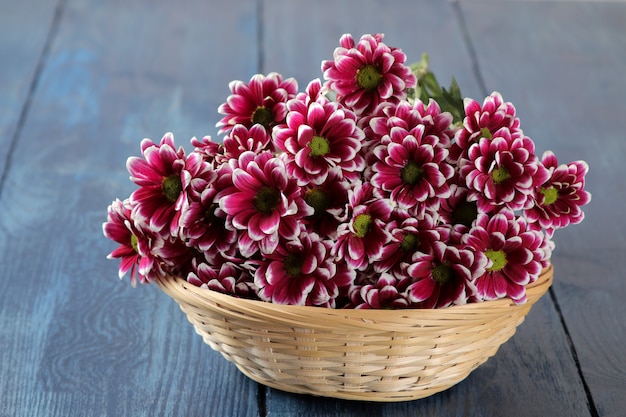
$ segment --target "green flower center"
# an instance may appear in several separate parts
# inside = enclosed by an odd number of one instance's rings
[[[357,71],[356,79],[358,86],[368,91],[372,91],[376,89],[381,82],[383,78],[381,71],[376,67],[372,65],[367,65]]]
[[[452,213],[452,220],[454,224],[461,224],[470,227],[475,219],[476,219],[478,214],[477,203],[475,202],[464,202],[456,207]]]
[[[293,278],[300,276],[302,274],[302,270],[303,260],[301,256],[297,254],[290,254],[284,259],[283,263],[284,269],[287,273],[287,274]]]
[[[255,110],[252,115],[251,119],[253,124],[260,124],[267,128],[270,126],[273,121],[273,116],[270,110],[263,106],[258,106]]]
[[[453,270],[449,263],[444,263],[438,265],[433,268],[432,273],[432,277],[439,285],[444,286],[448,284],[452,279],[454,271]]]
[[[493,170],[491,175],[492,175],[493,180],[496,184],[500,184],[507,180],[507,179],[511,178],[511,176],[507,169],[504,167],[500,167],[498,168]]]
[[[171,176],[164,178],[162,182],[162,189],[166,198],[169,202],[173,203],[177,200],[179,196],[182,191],[182,183],[179,175],[172,175]]]
[[[257,193],[254,198],[253,202],[256,209],[261,213],[268,214],[275,210],[281,200],[281,196],[279,190],[267,186],[263,186]]]
[[[320,136],[314,136],[310,143],[308,145],[311,150],[310,156],[315,157],[324,156],[329,153],[330,149],[329,142],[324,138]]]
[[[304,198],[305,202],[310,206],[314,208],[314,215],[318,216],[323,214],[330,205],[330,200],[325,192],[318,188],[314,188],[316,189],[311,189],[306,192]]]
[[[407,184],[413,185],[417,183],[421,179],[423,175],[423,170],[418,163],[414,161],[409,161],[401,170],[401,177],[403,181]]]
[[[482,137],[484,137],[488,139],[492,139],[492,134],[488,128],[485,127],[481,129],[481,133]]]
[[[485,253],[487,257],[492,261],[492,266],[486,270],[490,272],[496,272],[501,270],[507,265],[506,253],[501,250],[497,251],[491,250],[493,249],[488,249]]]
[[[134,251],[138,253],[138,239],[136,235],[132,234],[131,237],[131,247],[132,247]]]
[[[416,234],[408,234],[406,235],[405,235],[400,245],[401,249],[407,252],[411,252],[415,250],[419,244],[419,240]]]
[[[367,214],[360,214],[354,219],[353,226],[357,237],[362,238],[367,234],[370,228],[372,221],[372,217]]]
[[[551,187],[547,188],[541,188],[540,192],[543,194],[544,198],[544,205],[548,205],[552,204],[557,201],[558,197],[558,190],[554,187]]]

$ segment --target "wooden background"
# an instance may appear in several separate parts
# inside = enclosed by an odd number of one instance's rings
[[[152,0],[0,0],[0,416],[445,416],[626,416],[626,264],[624,176],[626,149],[626,3],[593,1],[405,0],[223,0],[156,1]],[[124,165],[127,156],[139,154],[139,141],[146,136],[157,140],[167,131],[173,131],[179,144],[187,145],[191,136],[216,135],[217,107],[228,95],[227,83],[233,79],[248,80],[254,73],[275,71],[298,78],[302,90],[311,79],[321,77],[320,60],[330,58],[341,34],[384,33],[386,44],[401,47],[413,62],[426,51],[442,83],[455,75],[465,95],[480,98],[496,89],[516,105],[525,133],[535,140],[539,153],[551,148],[563,163],[582,158],[589,162],[588,189],[594,194],[584,223],[558,232],[553,260],[556,269],[554,289],[538,303],[516,335],[493,358],[452,389],[423,400],[396,404],[375,404],[323,399],[283,393],[254,384],[202,342],[174,303],[153,286],[135,288],[117,279],[117,263],[104,258],[115,247],[101,233],[107,205],[116,197],[124,198],[134,189]]]

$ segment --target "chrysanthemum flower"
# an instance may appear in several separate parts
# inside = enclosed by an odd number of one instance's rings
[[[303,103],[308,107],[311,103],[316,102],[323,104],[331,101],[327,96],[328,90],[322,84],[319,78],[311,80],[307,86],[304,92],[301,92],[296,95],[296,100],[297,100]]]
[[[419,220],[415,217],[408,216],[404,211],[402,216],[395,211],[393,218],[385,227],[391,236],[391,240],[385,245],[379,259],[373,262],[373,267],[376,272],[388,272],[399,279],[406,274],[406,267],[411,261],[416,252],[431,253],[434,242],[440,241],[444,242],[448,240],[448,230],[438,226],[436,218],[427,213],[422,216]]]
[[[362,36],[357,44],[350,34],[344,34],[340,40],[340,47],[335,49],[332,60],[322,62],[322,70],[327,81],[327,87],[337,93],[337,100],[360,115],[373,111],[380,102],[387,101],[396,102],[406,97],[406,89],[415,87],[417,80],[408,66],[404,65],[407,57],[400,49],[389,47],[382,42],[383,34],[366,35]]]
[[[440,221],[450,232],[452,242],[459,242],[460,237],[465,233],[467,233],[473,225],[478,215],[478,209],[476,201],[468,201],[468,188],[457,184],[450,184],[451,195],[447,198],[442,200],[438,212]]]
[[[348,265],[358,270],[365,270],[370,263],[376,260],[381,256],[384,245],[390,241],[391,237],[385,229],[385,225],[391,214],[392,210],[391,204],[387,199],[383,199],[369,183],[362,183],[357,182],[349,192],[349,220],[339,225],[337,232],[337,240],[333,250],[339,259],[345,259]]]
[[[192,146],[194,146],[193,153],[199,153],[206,162],[210,164],[214,164],[216,157],[223,153],[223,144],[221,143],[214,142],[210,136],[205,136],[201,139],[198,139],[195,137],[192,138],[190,142]]]
[[[203,252],[207,260],[216,262],[223,257],[233,260],[237,257],[237,231],[225,227],[226,215],[219,207],[217,196],[220,190],[216,171],[212,171],[212,178],[206,182],[194,184],[188,193],[188,205],[180,219],[180,238],[185,241],[188,246]]]
[[[134,191],[129,199],[133,202],[134,217],[135,221],[146,224],[154,233],[162,234],[165,239],[171,236],[177,236],[180,216],[186,201],[186,191],[194,179],[210,173],[210,166],[199,153],[191,153],[187,158],[182,148],[176,150],[172,134],[166,134],[158,145],[153,143],[150,139],[144,139],[141,144],[143,158],[135,157],[130,157],[127,162],[127,168],[131,175],[131,180],[141,187]]]
[[[491,138],[499,129],[506,128],[511,131],[515,131],[519,130],[520,121],[516,116],[516,111],[514,106],[510,102],[505,102],[499,92],[494,92],[485,98],[482,105],[474,99],[467,98],[464,100],[465,116],[463,123],[463,129],[457,131],[456,142],[462,149],[466,149],[473,143],[477,141],[482,137]]]
[[[534,153],[534,145],[531,139],[518,133],[512,133],[508,128],[503,128],[494,133],[492,138],[483,137],[469,147],[467,158],[460,161],[460,176],[464,178],[469,191],[468,201],[477,201],[479,210],[486,213],[490,212],[500,206],[505,206],[510,209],[517,210],[524,209],[531,200],[535,187],[544,183],[548,178],[548,173]]]
[[[348,202],[348,192],[350,185],[341,174],[340,169],[336,168],[329,171],[326,181],[320,185],[310,184],[302,188],[303,196],[306,203],[314,209],[313,214],[305,218],[308,227],[324,238],[335,239],[337,234],[337,229],[340,223],[346,220],[346,206]]]
[[[303,199],[296,180],[288,175],[284,162],[267,151],[257,155],[251,151],[245,151],[239,158],[221,166],[218,175],[232,176],[232,186],[224,188],[218,195],[219,207],[227,214],[226,225],[239,232],[239,249],[244,257],[249,257],[259,250],[264,254],[272,253],[278,245],[280,237],[287,240],[295,238],[299,232],[298,222],[302,217],[312,214],[313,210]]]
[[[435,136],[443,147],[448,147],[454,134],[451,125],[453,117],[450,113],[442,112],[436,101],[430,100],[427,105],[418,99],[412,104],[405,100],[397,103],[385,102],[378,106],[371,117],[360,118],[367,121],[367,125],[362,127],[368,140],[374,147],[382,141],[384,137],[390,135],[392,128],[399,127],[405,130],[409,135],[417,136],[415,129],[422,125],[420,136]]]
[[[158,261],[152,253],[150,245],[155,238],[152,234],[134,223],[131,216],[132,206],[128,199],[123,201],[116,199],[108,208],[107,221],[102,225],[104,236],[116,242],[120,245],[106,257],[110,259],[120,259],[119,274],[120,280],[130,271],[130,280],[134,287],[138,281],[142,283],[150,282],[157,271]]]
[[[194,271],[190,272],[187,277],[187,281],[196,286],[213,290],[222,293],[244,298],[256,298],[255,293],[255,287],[253,281],[253,276],[246,270],[237,266],[231,262],[223,261],[225,262],[211,262],[210,264],[206,262],[199,262],[194,265]]]
[[[350,301],[349,308],[362,309],[396,309],[407,308],[409,305],[409,301],[405,292],[405,288],[399,285],[399,280],[390,274],[386,273],[382,273],[378,278],[375,283],[362,285],[356,285],[350,288],[349,297]]]
[[[537,222],[544,228],[549,229],[566,227],[570,224],[580,223],[584,217],[584,212],[580,208],[590,202],[591,194],[585,190],[585,176],[588,171],[588,165],[583,161],[576,161],[569,164],[563,164],[559,165],[556,157],[552,152],[548,151],[542,155],[542,163],[550,173],[550,178],[535,190],[535,205],[524,213],[530,221]]]
[[[343,176],[350,178],[356,178],[364,168],[364,159],[359,152],[362,146],[363,132],[356,125],[356,117],[353,112],[336,103],[322,100],[309,102],[298,99],[289,102],[287,106],[289,111],[285,123],[275,127],[273,134],[275,146],[279,149],[284,151],[289,173],[297,178],[301,186],[311,183],[318,185],[325,181],[330,170],[336,167],[340,168]]]
[[[220,129],[219,133],[226,132],[236,125],[241,124],[249,128],[255,124],[261,124],[269,133],[275,125],[284,121],[286,114],[285,103],[297,95],[297,81],[293,78],[283,79],[280,74],[273,72],[266,76],[261,74],[254,75],[248,83],[241,81],[233,81],[228,85],[232,93],[228,98],[226,102],[219,106],[218,113],[225,115],[217,125]]]
[[[526,301],[526,285],[536,280],[543,268],[546,254],[543,234],[539,231],[529,227],[524,218],[516,217],[512,211],[504,209],[500,212],[492,216],[480,213],[475,225],[466,236],[464,243],[478,253],[482,253],[488,258],[489,262],[485,273],[476,280],[479,299],[492,300],[507,296],[517,303],[522,303]]]
[[[217,163],[223,163],[233,159],[238,159],[241,154],[246,151],[251,151],[257,154],[267,150],[274,152],[274,148],[271,140],[271,136],[263,126],[256,124],[248,128],[242,124],[238,124],[233,127],[223,139],[223,154],[216,157]]]
[[[331,253],[333,241],[321,238],[318,234],[308,232],[303,228],[297,239],[287,241],[277,246],[275,251],[265,255],[263,260],[258,261],[259,266],[255,273],[255,284],[259,289],[258,293],[261,299],[279,304],[323,306],[328,307],[335,307],[335,301],[340,293],[340,289],[346,287],[353,281],[355,271],[342,262],[338,262]]]
[[[539,249],[542,253],[541,257],[541,264],[542,268],[547,268],[550,264],[551,257],[553,252],[555,248],[555,243],[552,239],[554,229],[547,229],[543,230],[539,224],[536,222],[534,223],[528,223],[527,226],[529,230],[535,230],[543,237],[542,243]]]
[[[447,198],[450,194],[449,186],[447,180],[453,176],[454,168],[446,162],[447,150],[440,145],[438,139],[434,136],[423,137],[423,125],[413,129],[413,134],[409,134],[405,129],[398,127],[392,128],[388,144],[380,145],[373,150],[377,159],[372,170],[374,174],[370,182],[375,186],[390,194],[390,200],[402,210],[407,210],[421,214],[426,207],[438,207],[440,199]]]
[[[464,304],[475,295],[476,291],[474,280],[484,273],[487,262],[483,253],[475,253],[470,250],[449,246],[443,242],[434,242],[432,253],[425,253],[417,252],[407,270],[409,275],[413,281],[406,290],[414,308],[440,308],[449,306],[453,304],[458,305]]]

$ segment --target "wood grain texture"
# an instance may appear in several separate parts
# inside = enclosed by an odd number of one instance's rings
[[[0,416],[54,416],[257,415],[257,385],[246,379],[197,337],[176,304],[154,287],[131,288],[128,281],[118,282],[116,263],[104,258],[115,246],[102,237],[101,224],[106,218],[106,207],[114,197],[125,197],[133,189],[124,166],[127,156],[139,153],[139,142],[147,135],[157,140],[168,130],[174,131],[182,145],[193,135],[211,134],[217,119],[216,106],[226,97],[228,80],[239,72],[245,75],[255,72],[257,51],[252,29],[256,24],[253,2],[208,3],[197,1],[170,3],[138,0],[129,2],[67,1],[33,97],[28,119],[21,132],[0,197],[0,263],[2,267],[0,299]]]
[[[472,73],[470,58],[452,8],[448,2],[396,0],[391,7],[388,2],[376,0],[352,1],[321,0],[316,2],[280,0],[262,1],[263,23],[263,72],[278,71],[287,76],[296,77],[302,91],[310,80],[323,77],[321,70],[321,61],[331,59],[334,49],[338,46],[341,34],[350,33],[357,39],[365,33],[384,33],[386,44],[400,47],[408,56],[407,63],[419,61],[423,53],[429,53],[431,67],[442,85],[448,85],[454,75],[465,93],[471,97],[482,93]]]
[[[626,267],[624,255],[626,222],[622,213],[625,204],[623,160],[626,155],[624,132],[626,128],[626,84],[623,77],[626,66],[626,3],[577,3],[543,2],[531,3],[483,1],[461,2],[475,46],[487,86],[502,88],[504,98],[516,103],[525,133],[535,140],[540,152],[547,149],[553,150],[563,164],[576,159],[585,159],[591,165],[586,187],[593,193],[593,200],[586,210],[586,218],[583,223],[557,232],[555,239],[557,246],[553,258],[556,268],[554,290],[577,353],[582,371],[593,397],[598,414],[602,416],[623,416],[626,409],[626,352],[623,347],[626,340],[626,311],[624,304],[626,289],[623,272]]]
[[[6,159],[10,150],[10,146],[27,105],[31,89],[36,80],[38,65],[46,48],[46,43],[54,23],[56,1],[25,0],[17,2],[1,2],[0,7],[0,71],[0,173],[5,170]]]

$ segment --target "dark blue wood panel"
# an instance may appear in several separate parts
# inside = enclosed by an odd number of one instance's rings
[[[305,88],[309,80],[322,77],[321,60],[332,59],[333,50],[338,46],[341,34],[350,33],[357,39],[364,33],[384,33],[386,44],[399,47],[408,55],[408,63],[419,61],[423,53],[429,53],[431,67],[441,83],[447,85],[454,75],[466,95],[473,96],[483,94],[473,74],[470,57],[464,42],[461,29],[455,17],[454,9],[448,2],[430,1],[397,0],[392,3],[372,0],[360,1],[345,1],[321,0],[316,2],[281,0],[263,1],[264,41],[263,58],[264,72],[277,71],[298,79],[301,89]]]
[[[147,415],[257,415],[257,385],[240,375],[234,367],[202,342],[175,303],[154,286],[135,288],[117,279],[117,263],[104,259],[115,245],[102,237],[101,224],[106,218],[106,206],[116,197],[124,198],[133,189],[124,166],[127,156],[139,154],[139,143],[146,135],[158,140],[168,129],[174,132],[180,144],[187,144],[192,135],[214,134],[218,104],[227,97],[230,77],[248,77],[256,71],[258,50],[254,34],[256,21],[254,2],[232,2],[219,5],[198,1],[177,3],[148,1],[110,2],[69,0],[60,14],[59,27],[42,70],[25,125],[21,131],[0,198],[0,263],[3,270],[0,290],[0,416],[34,415],[136,416]]]
[[[626,154],[626,110],[624,72],[626,68],[626,2],[469,2],[462,5],[486,83],[490,88],[500,88],[505,98],[516,103],[525,133],[534,139],[540,152],[551,148],[563,163],[582,158],[590,164],[587,187],[594,197],[586,210],[586,220],[582,223],[557,232],[555,239],[557,247],[554,253],[555,275],[554,293],[573,341],[583,374],[600,416],[622,416],[626,407],[626,352],[626,309],[623,301],[626,297],[626,283],[624,279],[626,242],[625,238],[626,222],[622,212],[626,202],[624,194],[624,158]]]
[[[43,58],[49,36],[54,30],[56,1],[24,0],[25,1],[5,2],[0,3],[0,156],[0,173],[4,171],[11,143],[21,122],[26,114],[27,106],[29,97],[36,80],[38,65]]]

